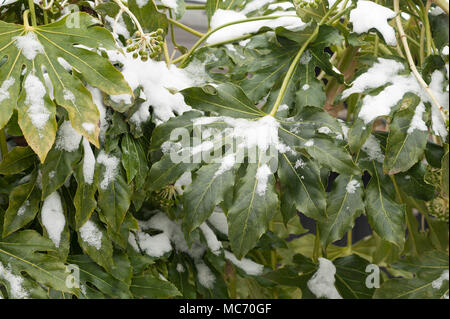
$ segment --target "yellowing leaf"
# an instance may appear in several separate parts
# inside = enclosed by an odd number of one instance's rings
[[[113,67],[108,60],[97,53],[96,49],[115,49],[115,43],[111,34],[105,29],[95,25],[99,21],[84,13],[73,13],[54,23],[42,26],[32,27],[13,24],[0,21],[0,56],[5,60],[0,69],[0,128],[7,124],[15,107],[18,112],[18,122],[30,147],[35,151],[43,162],[54,141],[56,133],[56,123],[55,118],[56,108],[53,100],[67,110],[73,128],[98,147],[99,121],[99,112],[92,100],[92,96],[81,80],[71,71],[76,70],[88,84],[97,87],[108,94],[132,94],[131,90],[120,72]]]

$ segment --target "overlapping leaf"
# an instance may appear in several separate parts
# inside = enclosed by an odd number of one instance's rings
[[[37,153],[43,162],[55,139],[56,130],[55,113],[56,109],[53,100],[66,109],[74,129],[88,138],[91,143],[98,146],[99,123],[99,114],[90,94],[80,79],[70,72],[73,68],[80,73],[85,81],[109,94],[131,94],[130,88],[121,75],[107,60],[89,48],[115,49],[115,44],[111,35],[106,29],[96,26],[99,21],[84,13],[73,13],[54,23],[42,26],[32,27],[0,22],[0,54],[6,58],[0,69],[0,83],[5,92],[0,101],[1,112],[0,119],[0,127],[6,125],[16,107],[18,114],[18,122],[30,147]]]
[[[59,291],[78,294],[75,288],[69,288],[66,284],[67,273],[65,271],[65,265],[59,260],[47,253],[54,251],[54,244],[49,240],[41,236],[36,232],[32,230],[24,230],[0,240],[0,260],[1,266],[14,276],[22,279],[19,280],[20,286],[14,285],[17,282],[12,282],[3,276],[6,272],[2,272],[0,279],[6,286],[11,298],[25,298],[30,297],[41,298],[45,298],[45,292],[38,283]],[[28,277],[21,276],[22,271],[27,273]]]
[[[330,136],[319,132],[318,129],[324,126],[336,135],[342,134],[340,124],[323,111],[315,107],[307,108],[300,117],[278,120],[265,115],[249,100],[239,87],[228,84],[223,84],[216,87],[196,88],[187,89],[182,92],[188,104],[204,112],[212,112],[220,116],[202,118],[201,113],[190,112],[159,126],[155,130],[151,149],[169,148],[159,161],[152,166],[149,175],[149,181],[155,190],[175,182],[185,172],[201,167],[195,174],[193,182],[184,195],[185,218],[183,223],[188,231],[195,229],[209,217],[215,206],[223,200],[232,187],[234,192],[232,204],[228,204],[228,219],[230,231],[230,239],[233,250],[238,257],[242,257],[252,248],[267,228],[269,222],[279,207],[278,195],[275,189],[275,173],[278,169],[282,189],[286,191],[281,200],[287,205],[301,210],[309,216],[320,219],[325,217],[325,191],[320,179],[318,166],[311,161],[310,157],[330,169],[342,173],[361,174],[342,144],[334,143]],[[235,131],[241,124],[242,134],[245,135],[246,124],[250,131],[254,125],[261,125],[259,134],[267,130],[274,136],[250,136],[250,138],[267,140],[260,143],[272,143],[276,151],[275,155],[265,155],[269,145],[263,150],[248,149],[250,144],[239,144]],[[182,127],[191,132],[199,129],[198,134],[209,134],[214,136],[210,141],[202,141],[197,146],[183,145],[171,153],[169,145],[175,146],[179,141],[170,139],[171,128]],[[239,151],[245,153],[248,165],[236,161]],[[226,143],[227,137],[237,143],[230,149]],[[223,163],[225,157],[234,159],[226,168]],[[204,161],[205,157],[199,157],[200,152],[204,155],[211,154],[211,161]],[[300,157],[299,150],[306,151],[307,157]],[[172,161],[174,154],[180,158],[180,163]],[[209,145],[210,149],[196,153],[195,148],[201,150]],[[267,170],[263,182],[260,177],[263,170]],[[269,168],[271,160],[275,164],[273,172]],[[224,147],[228,153],[216,152]],[[186,142],[192,142],[189,135]],[[290,179],[293,174],[296,178]]]
[[[448,254],[443,252],[434,251],[419,257],[411,257],[400,261],[393,265],[396,268],[408,271],[414,273],[414,278],[396,278],[386,281],[375,293],[375,298],[404,299],[441,299],[448,295],[449,291],[448,271],[449,263]]]

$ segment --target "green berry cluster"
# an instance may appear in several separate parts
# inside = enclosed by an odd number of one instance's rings
[[[127,47],[126,49],[129,53],[133,52],[133,58],[137,58],[140,57],[142,61],[146,61],[150,58],[151,59],[156,59],[162,52],[163,39],[164,30],[160,28],[155,31],[150,33],[143,34],[138,31],[135,33],[133,38],[127,40]]]
[[[294,4],[299,8],[318,8],[318,7],[321,2],[321,0],[294,0]]]
[[[437,219],[444,222],[449,222],[449,206],[448,199],[440,197],[438,197],[428,202],[426,202],[426,205],[430,214]]]
[[[427,207],[429,214],[437,219],[441,221],[448,222],[449,220],[449,201],[448,197],[442,190],[440,186],[438,186],[436,190],[437,194],[437,197],[425,203]],[[431,185],[437,185],[441,185],[442,175],[442,169],[433,168],[429,165],[426,172],[425,177],[425,182]]]

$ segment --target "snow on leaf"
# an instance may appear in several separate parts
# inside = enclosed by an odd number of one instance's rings
[[[27,28],[23,26],[0,21],[0,41],[2,52],[7,58],[0,68],[0,104],[2,111],[0,118],[0,127],[6,125],[16,107],[19,114],[19,124],[28,143],[43,162],[54,141],[56,128],[54,119],[55,109],[51,99],[66,109],[73,127],[78,133],[84,135],[92,143],[98,147],[98,130],[99,113],[92,100],[91,95],[80,79],[71,74],[72,68],[80,72],[87,83],[109,94],[131,94],[131,90],[120,73],[103,57],[96,52],[78,47],[114,49],[116,45],[111,35],[106,29],[96,26],[89,14],[81,13],[72,13],[53,23]],[[67,21],[76,14],[80,26],[72,29]],[[22,86],[21,103],[17,99],[21,86],[19,80],[24,69],[24,79]],[[93,123],[88,127],[82,123]]]
[[[369,32],[373,28],[377,29],[382,34],[385,41],[388,45],[395,46],[397,43],[394,28],[389,25],[387,21],[395,17],[395,12],[388,8],[370,1],[358,0],[357,4],[357,8],[352,10],[350,14],[350,22],[353,23],[353,31],[359,34]]]

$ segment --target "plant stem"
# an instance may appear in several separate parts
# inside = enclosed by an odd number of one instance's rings
[[[230,294],[231,298],[236,298],[237,294],[236,277],[236,272],[234,266],[230,266],[232,267],[232,271],[229,275],[230,281]]]
[[[33,0],[28,0],[28,4],[31,15],[31,18],[32,26],[35,27],[37,26],[37,23],[35,9]]]
[[[409,48],[408,43],[401,21],[400,15],[399,0],[394,0],[394,9],[397,14],[395,18],[397,26],[404,49],[410,68],[420,85],[422,86],[429,96],[434,104],[438,107],[445,122],[446,120],[446,116],[443,108],[430,89],[427,83],[423,79],[415,66],[413,58],[411,52]]]
[[[262,251],[257,250],[256,253],[256,254],[260,260],[262,264],[267,265],[267,262],[264,256],[261,252]]]
[[[395,176],[391,175],[389,175],[390,178],[392,182],[393,183],[397,198],[398,202],[403,203],[402,197],[396,181]]]
[[[173,60],[172,59],[172,64],[176,64],[183,60],[186,56],[188,54],[184,54],[182,55],[177,58]]]
[[[277,266],[277,258],[276,254],[274,250],[271,250],[270,252],[270,256],[271,266],[273,270],[276,270]],[[274,230],[274,225],[272,220],[269,224],[269,229],[272,233]]]
[[[175,48],[181,52],[180,47],[176,41],[174,32],[174,28],[173,24],[169,24],[170,32],[172,43],[174,47],[173,53],[172,54],[171,63],[173,63],[173,58],[176,52]],[[172,11],[170,8],[169,13],[169,17],[172,18]]]
[[[316,225],[316,231],[314,245],[313,251],[313,255],[312,257],[314,262],[317,262],[320,254],[320,250],[321,246],[320,241],[319,228],[317,223]]]
[[[4,129],[3,127],[0,131],[0,143],[1,159],[4,159],[6,155],[8,152],[6,136]]]
[[[204,34],[193,29],[171,18],[167,18],[169,22],[188,32],[201,38]]]
[[[337,14],[333,17],[330,19],[329,23],[333,25],[337,24],[340,20],[341,17],[351,11],[352,9],[353,8],[349,7]]]
[[[319,26],[317,26],[314,31],[311,35],[302,46],[295,57],[290,66],[283,81],[281,86],[280,91],[269,115],[274,117],[283,99],[287,89],[288,85],[298,63],[302,55],[309,44],[315,37],[318,33],[319,29]]]
[[[180,67],[184,67],[186,62],[196,49],[211,35],[219,30],[232,25],[244,23],[253,21],[277,19],[283,17],[298,17],[295,15],[285,15],[283,16],[267,16],[255,17],[242,20],[239,20],[227,23],[216,28],[210,30],[201,37],[191,48],[186,54],[181,62]]]
[[[434,3],[438,6],[448,15],[449,15],[449,5],[447,1],[443,0],[433,0]]]
[[[134,14],[130,11],[128,7],[123,4],[120,0],[113,0],[120,8],[123,11],[128,14],[133,21],[141,35],[144,35],[144,32],[138,20]],[[32,1],[34,0],[30,0],[28,1]]]
[[[430,0],[428,0],[425,7],[423,14],[425,30],[426,34],[426,52],[427,52],[426,56],[430,56],[432,53],[432,37],[431,32],[428,15],[428,12],[431,6],[432,1]]]
[[[344,70],[343,74],[344,76],[344,81],[352,77],[356,69],[355,57],[358,53],[358,48],[350,45],[342,51],[342,55],[336,66],[340,70]],[[325,87],[326,99],[324,109],[329,111],[334,105],[335,100],[339,93],[340,93],[345,89],[345,85],[338,82],[336,78],[332,77],[328,82]]]
[[[375,37],[374,46],[374,56],[377,57],[378,55],[379,41],[379,37],[376,33]]]
[[[425,26],[422,24],[420,35],[419,55],[420,60],[420,64],[422,65],[424,61],[425,57],[424,49],[425,33]]]
[[[186,5],[186,9],[189,10],[201,10],[205,9],[206,6],[201,4],[196,4],[192,5]]]
[[[165,40],[164,39],[163,46],[163,51],[165,60],[167,67],[169,67],[171,63],[169,54],[167,45],[167,41]]]
[[[280,91],[274,104],[269,115],[274,117],[280,105],[281,104],[292,76],[302,55],[309,44],[317,35],[319,31],[320,26],[327,20],[329,16],[342,0],[337,0],[334,4],[327,12],[320,21],[316,27],[313,32],[303,44],[292,62],[284,78],[281,86]]]
[[[44,24],[48,24],[48,15],[47,10],[49,10],[53,4],[54,0],[51,0],[50,4],[47,5],[47,0],[44,0],[43,2],[43,6],[42,8],[43,12]]]
[[[347,248],[351,253],[352,247],[352,230],[349,230],[347,233]]]
[[[29,9],[26,9],[23,14],[23,21],[25,30],[29,30],[33,28],[31,27],[30,27],[28,19],[29,11],[30,13]]]

